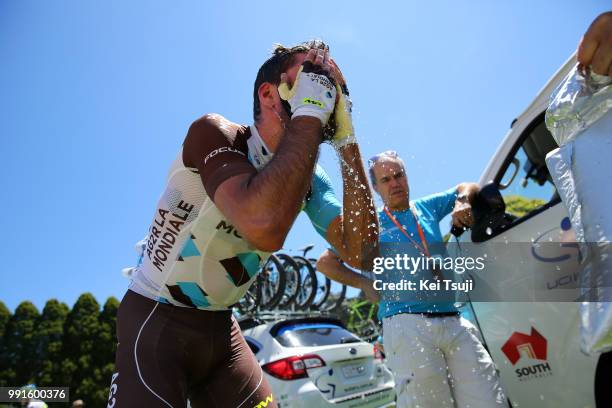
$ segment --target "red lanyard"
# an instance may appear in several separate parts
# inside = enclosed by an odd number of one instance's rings
[[[422,246],[417,243],[405,230],[402,226],[397,220],[385,206],[384,210],[388,217],[413,244],[424,256],[431,257],[427,246],[427,242],[420,224],[414,207],[409,207],[414,217],[416,225],[420,238],[422,242]]]

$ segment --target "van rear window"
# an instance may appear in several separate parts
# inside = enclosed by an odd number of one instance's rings
[[[322,346],[360,342],[363,341],[356,336],[342,327],[333,324],[323,323],[304,323],[284,326],[278,331],[275,337],[280,344],[286,347],[305,347]]]

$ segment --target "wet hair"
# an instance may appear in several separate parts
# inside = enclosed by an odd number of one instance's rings
[[[405,172],[405,165],[403,161],[396,151],[392,150],[388,150],[377,154],[371,157],[368,161],[368,167],[370,179],[372,185],[376,185],[376,180],[374,172],[374,165],[380,161],[389,160],[394,160],[400,164]]]
[[[256,122],[261,112],[261,108],[259,100],[258,89],[262,84],[267,82],[276,85],[280,85],[281,73],[285,72],[294,64],[296,55],[308,52],[312,48],[324,46],[323,42],[319,40],[310,40],[292,47],[286,47],[280,44],[276,44],[272,51],[272,56],[262,64],[257,74],[254,85],[253,98],[253,117]]]

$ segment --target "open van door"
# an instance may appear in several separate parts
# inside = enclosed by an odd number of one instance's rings
[[[484,270],[471,270],[468,277],[474,280],[474,289],[470,294],[472,309],[489,351],[499,370],[502,383],[512,404],[521,407],[595,407],[594,388],[597,357],[587,356],[580,351],[579,291],[578,282],[579,251],[567,212],[560,199],[545,162],[546,154],[558,146],[544,124],[544,111],[552,89],[576,63],[571,58],[541,92],[525,113],[518,118],[483,175],[481,185],[484,194],[474,209],[476,222],[472,231],[461,236],[460,246],[473,257],[482,256],[487,260]]]

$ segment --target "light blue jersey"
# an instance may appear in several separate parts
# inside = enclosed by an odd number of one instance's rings
[[[440,221],[452,211],[457,195],[456,187],[446,191],[428,196],[411,202],[411,206],[415,209],[429,249],[435,256],[435,248],[440,249],[443,238],[439,225]],[[410,294],[399,296],[393,292],[383,290],[379,307],[379,318],[389,317],[400,313],[451,312],[458,311],[453,302],[428,302],[416,299],[408,300]],[[396,256],[397,250],[390,244],[405,243],[400,247],[407,248],[409,257],[417,257],[422,254],[412,245],[412,241],[402,232],[388,216],[384,210],[380,208],[379,212],[381,256],[392,258]],[[392,214],[405,231],[420,245],[422,244],[412,211],[408,209],[403,211],[394,211]],[[387,271],[387,280],[394,281],[405,279],[415,281],[432,278],[432,272],[428,270],[419,270],[412,276],[406,271]]]
[[[329,177],[322,167],[317,164],[312,181],[311,189],[308,194],[304,205],[303,210],[308,216],[312,224],[318,233],[325,239],[327,239],[326,235],[329,224],[337,217],[341,215],[342,207],[335,195]]]

